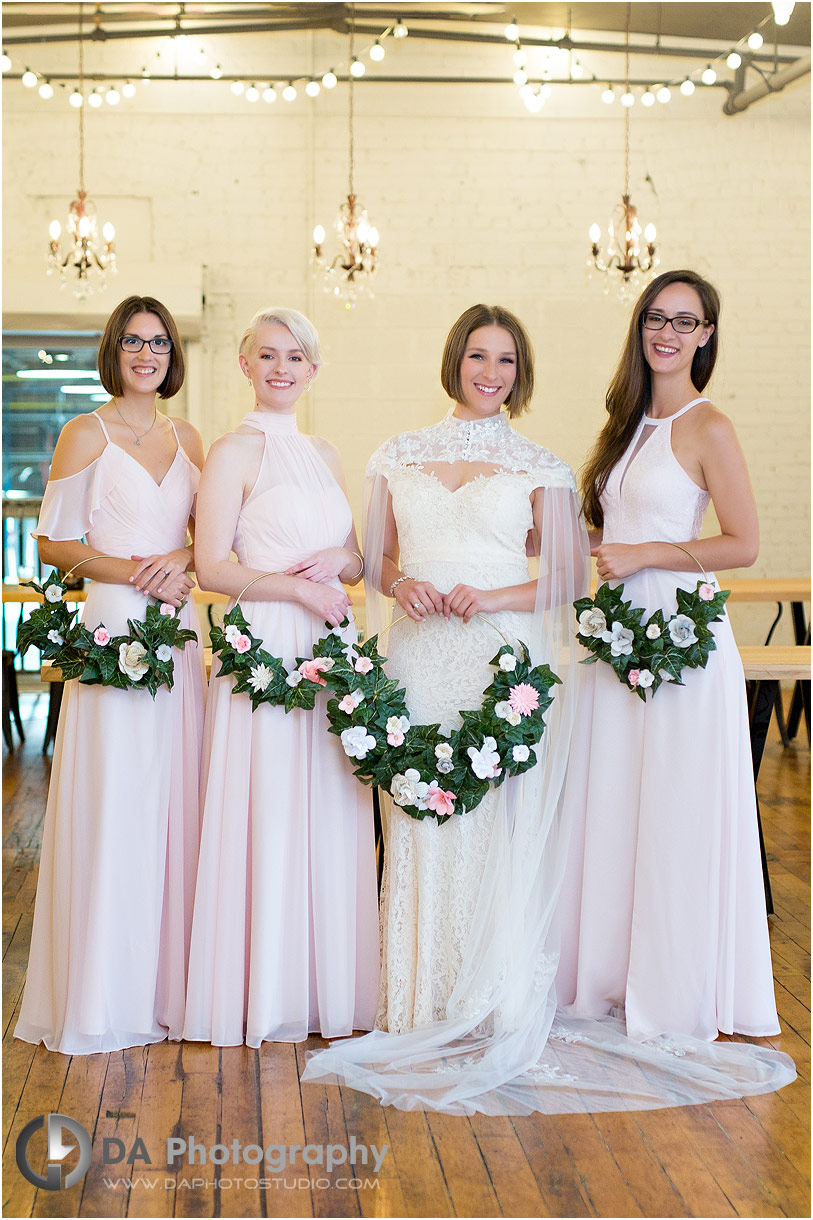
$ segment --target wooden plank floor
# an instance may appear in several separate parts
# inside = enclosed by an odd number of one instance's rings
[[[39,752],[44,730],[45,696],[22,696],[30,740],[4,765],[3,1206],[4,1216],[760,1216],[810,1216],[810,1022],[809,815],[810,755],[804,735],[786,752],[773,732],[761,767],[760,798],[776,908],[770,929],[782,1035],[769,1042],[795,1057],[800,1079],[780,1093],[706,1106],[641,1113],[468,1119],[384,1109],[364,1093],[299,1084],[307,1050],[322,1045],[318,1037],[300,1045],[266,1044],[259,1050],[165,1043],[107,1055],[67,1058],[13,1039],[28,952],[44,804],[50,764]],[[303,1167],[302,1160],[274,1174],[245,1165],[165,1167],[165,1139],[171,1135],[204,1143],[286,1145],[362,1143],[390,1148],[378,1174],[359,1164],[355,1187],[346,1168]],[[83,1182],[66,1192],[37,1191],[15,1167],[16,1136],[32,1116],[56,1110],[80,1120],[94,1139],[94,1160]],[[139,1138],[155,1163],[99,1164],[103,1138],[119,1138],[128,1152]]]

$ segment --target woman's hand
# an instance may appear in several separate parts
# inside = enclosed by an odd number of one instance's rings
[[[443,599],[443,612],[448,619],[453,614],[463,618],[464,622],[468,622],[477,614],[498,612],[502,608],[499,597],[499,590],[482,590],[463,584],[457,584]]]
[[[299,577],[297,583],[296,600],[304,607],[320,618],[335,626],[340,625],[347,616],[351,602],[344,590]]]
[[[310,581],[321,583],[325,583],[337,577],[350,562],[351,552],[343,547],[330,547],[319,551],[285,570],[284,574],[297,576]]]
[[[396,601],[403,611],[415,622],[424,622],[427,615],[443,612],[443,598],[431,582],[409,578],[398,584],[393,594]]]
[[[187,574],[187,569],[191,566],[192,558],[190,550],[185,547],[165,554],[155,554],[145,558],[137,555],[130,556],[137,563],[129,580],[137,589],[149,595],[177,606],[185,595],[194,587],[194,582]]]
[[[646,555],[646,544],[628,544],[602,544],[595,550],[598,577],[603,581],[614,579],[622,580],[649,566]]]

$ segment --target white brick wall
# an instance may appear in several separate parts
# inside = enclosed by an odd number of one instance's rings
[[[357,91],[356,189],[381,233],[381,262],[375,298],[348,312],[322,293],[309,271],[309,233],[318,220],[328,229],[346,189],[346,88],[310,101],[250,106],[222,85],[152,85],[131,102],[87,112],[86,179],[102,216],[116,223],[121,273],[107,293],[79,307],[43,275],[48,219],[64,213],[76,183],[76,116],[62,97],[47,105],[17,84],[4,83],[4,306],[7,320],[40,318],[44,326],[88,324],[130,291],[154,292],[201,337],[191,352],[195,375],[187,409],[209,442],[252,406],[235,358],[239,336],[254,309],[273,302],[307,311],[319,328],[327,363],[303,408],[303,423],[340,446],[355,508],[367,457],[386,435],[436,420],[446,407],[437,374],[447,328],[462,309],[477,300],[503,303],[524,318],[538,353],[538,391],[521,428],[578,468],[603,418],[603,396],[625,331],[627,313],[586,280],[587,228],[594,219],[603,226],[622,189],[623,122],[620,106],[603,107],[596,87],[560,88],[540,115],[528,115],[511,86],[361,86]],[[722,116],[722,92],[710,90],[632,114],[632,192],[643,219],[657,223],[663,269],[684,264],[709,275],[723,291],[722,357],[710,389],[715,402],[733,417],[747,455],[760,510],[763,547],[753,575],[801,575],[809,572],[809,82],[805,80],[732,119]],[[397,48],[398,70],[495,72],[496,52],[418,43]],[[324,34],[314,41],[291,40],[278,62],[299,54],[302,70],[343,60]],[[771,618],[770,608],[740,608],[731,613],[743,640],[757,640]],[[116,70],[124,49],[93,48],[97,67]],[[231,39],[232,53],[251,70],[252,50]]]

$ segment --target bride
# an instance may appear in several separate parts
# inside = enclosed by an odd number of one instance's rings
[[[631,1048],[619,1021],[557,1020],[554,981],[558,957],[553,917],[565,862],[568,827],[561,800],[570,739],[577,723],[580,649],[575,640],[572,603],[588,586],[588,549],[572,472],[564,463],[514,430],[509,421],[526,410],[533,392],[533,352],[520,320],[504,308],[474,305],[455,322],[445,344],[440,381],[455,405],[439,424],[395,437],[373,454],[367,471],[365,551],[368,633],[383,632],[389,674],[405,687],[411,724],[438,724],[446,733],[460,725],[459,711],[477,707],[494,674],[490,664],[503,639],[527,644],[533,664],[547,663],[559,677],[535,767],[490,789],[477,808],[448,819],[415,821],[394,803],[389,804],[382,903],[382,972],[376,1030],[361,1039],[338,1042],[310,1057],[302,1079],[348,1083],[400,1108],[495,1114],[654,1107],[764,1091],[790,1079],[787,1057],[752,1047],[703,1048],[707,1058],[678,1073],[665,1044]],[[738,1062],[743,1087],[713,1061]],[[534,575],[527,559],[540,556]],[[438,757],[439,782],[446,761]]]

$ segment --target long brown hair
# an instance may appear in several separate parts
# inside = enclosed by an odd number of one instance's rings
[[[183,384],[185,373],[185,363],[181,341],[177,326],[167,307],[151,296],[134,296],[127,297],[114,309],[107,323],[100,343],[97,360],[101,384],[112,397],[120,397],[123,392],[119,362],[119,340],[125,333],[130,320],[138,313],[150,313],[159,317],[166,334],[173,341],[167,372],[157,392],[160,399],[167,399],[177,394]]]
[[[524,327],[517,317],[502,306],[478,304],[468,308],[453,325],[447,337],[442,359],[441,374],[441,383],[448,396],[456,402],[462,402],[463,395],[460,373],[460,367],[470,333],[483,326],[496,326],[506,329],[514,339],[517,353],[516,376],[510,393],[505,400],[508,416],[512,418],[528,409],[534,386],[534,355],[532,345]]]
[[[693,271],[677,270],[662,273],[645,288],[635,305],[620,359],[606,394],[607,420],[581,472],[581,485],[584,515],[589,525],[599,528],[604,524],[600,499],[610,473],[626,451],[642,416],[651,403],[651,371],[644,355],[641,337],[642,317],[662,290],[673,283],[686,284],[695,290],[700,298],[705,321],[715,327],[707,342],[695,352],[691,372],[692,384],[701,392],[710,380],[717,359],[720,311],[721,307],[719,293],[711,283]]]

